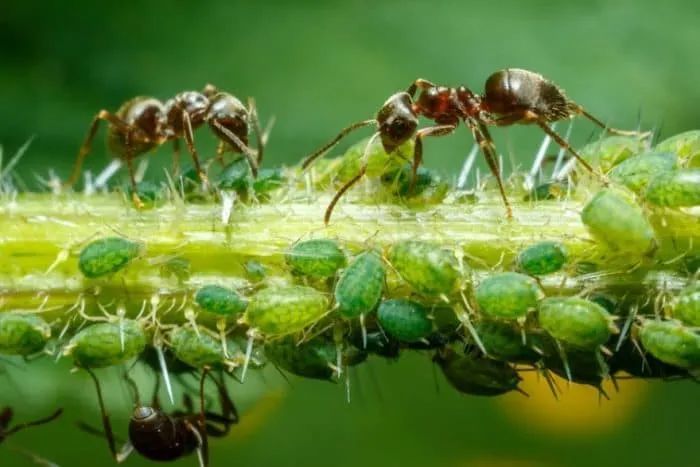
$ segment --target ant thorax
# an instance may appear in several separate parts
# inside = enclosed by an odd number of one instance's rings
[[[170,133],[174,136],[183,135],[185,112],[193,129],[202,124],[205,118],[206,112],[210,104],[209,99],[202,93],[195,91],[185,91],[177,95],[173,98],[167,101],[164,106],[166,132]]]
[[[464,87],[457,88],[440,86],[435,86],[426,89],[421,93],[413,107],[415,112],[439,124],[457,124],[460,120],[477,112],[479,105],[478,101],[473,93]]]

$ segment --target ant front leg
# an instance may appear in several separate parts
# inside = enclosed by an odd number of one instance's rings
[[[62,184],[66,187],[71,187],[79,180],[82,166],[86,157],[91,151],[93,141],[99,127],[100,121],[106,121],[117,128],[118,131],[124,134],[130,133],[133,129],[131,126],[115,115],[106,110],[101,110],[93,119],[86,137],[80,148],[78,155],[76,158],[70,177]]]
[[[409,195],[413,194],[416,182],[418,168],[422,162],[423,146],[423,138],[427,136],[442,136],[450,134],[456,129],[456,125],[440,125],[438,126],[430,127],[419,130],[416,134],[414,149],[412,168],[411,179],[408,191]]]
[[[5,438],[11,435],[29,427],[41,425],[48,423],[56,419],[63,413],[63,409],[58,409],[52,414],[44,418],[36,420],[15,425],[14,427],[2,433],[2,437]],[[12,416],[12,410],[8,407],[3,413],[1,418],[4,423],[6,419],[9,424],[9,421]]]
[[[217,120],[215,119],[210,121],[211,123],[225,141],[228,144],[234,148],[238,149],[246,158],[250,167],[254,178],[257,178],[258,170],[258,166],[256,161],[257,153],[250,148],[237,136]]]
[[[264,139],[263,132],[260,125],[256,104],[254,98],[250,97],[248,100],[248,110],[254,133],[255,133],[257,148],[257,155],[256,162],[258,167],[260,167],[262,163],[265,142]]]
[[[437,86],[431,82],[424,79],[419,78],[412,83],[407,90],[407,93],[413,98],[415,94],[418,89],[424,90]]]
[[[209,183],[207,176],[202,169],[201,166],[194,142],[193,130],[189,113],[183,109],[182,112],[183,128],[184,138],[194,164],[196,170],[201,182],[202,182],[208,191]]]

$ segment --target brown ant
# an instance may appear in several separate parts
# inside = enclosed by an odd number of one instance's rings
[[[194,143],[193,131],[206,122],[219,140],[217,156],[222,161],[222,154],[227,150],[243,154],[250,165],[253,176],[257,176],[257,171],[263,157],[263,141],[254,100],[249,98],[247,109],[234,95],[220,91],[209,83],[202,92],[185,90],[164,103],[152,97],[139,96],[127,101],[114,113],[104,110],[97,113],[81,146],[70,177],[63,185],[71,187],[77,182],[84,159],[90,153],[93,141],[101,121],[108,121],[107,143],[111,152],[126,163],[133,192],[133,201],[137,207],[143,206],[137,194],[133,160],[169,141],[174,141],[174,159],[177,165],[179,158],[179,140],[184,139],[200,179],[204,184],[209,183],[200,162]],[[249,128],[251,124],[256,135],[257,150],[252,149],[248,144]]]
[[[549,127],[550,123],[582,115],[610,133],[631,135],[640,133],[610,128],[567,97],[559,87],[539,74],[526,70],[513,68],[495,72],[486,81],[484,94],[480,96],[463,86],[455,88],[436,85],[423,79],[416,80],[406,91],[394,94],[384,103],[374,119],[357,122],[343,129],[335,138],[305,159],[301,166],[305,169],[352,131],[370,125],[376,125],[377,131],[368,144],[360,169],[356,175],[339,189],[327,208],[324,219],[328,223],[334,207],[342,195],[366,173],[368,150],[375,137],[379,137],[385,151],[390,154],[404,143],[415,137],[412,171],[411,190],[415,184],[416,172],[422,161],[423,151],[423,138],[427,136],[442,136],[452,133],[462,120],[469,128],[481,148],[490,170],[497,181],[508,217],[512,219],[512,211],[504,189],[495,147],[487,125],[504,126],[519,124],[536,124],[558,144],[573,155],[587,170],[593,172],[592,168],[565,140]],[[435,121],[435,126],[418,129],[419,115]],[[420,89],[419,97],[414,102],[414,97]]]
[[[0,444],[12,435],[26,428],[46,424],[58,418],[62,413],[64,409],[58,409],[52,414],[44,418],[28,422],[17,424],[10,428],[14,413],[11,407],[4,407],[0,412]],[[15,450],[29,457],[36,463],[47,465],[54,465],[38,457],[31,453],[15,447]]]
[[[210,369],[206,368],[202,371],[199,386],[199,395],[200,403],[199,412],[195,411],[191,398],[186,393],[184,399],[185,411],[178,411],[168,414],[161,410],[158,398],[158,384],[150,406],[142,405],[139,400],[138,391],[134,382],[126,375],[126,379],[134,392],[136,402],[129,424],[129,441],[117,452],[115,438],[103,399],[99,382],[93,371],[86,369],[95,383],[102,417],[104,433],[81,422],[80,428],[86,431],[106,438],[112,457],[119,463],[123,462],[134,450],[149,460],[158,461],[174,461],[195,452],[197,453],[200,467],[206,467],[209,463],[208,437],[222,437],[229,433],[231,425],[238,423],[238,412],[226,389],[222,378],[218,379],[209,373]],[[218,414],[206,411],[205,407],[204,388],[205,380],[208,375],[213,380],[217,387],[222,413]]]

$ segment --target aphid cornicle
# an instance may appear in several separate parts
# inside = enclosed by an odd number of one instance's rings
[[[388,260],[401,277],[418,292],[425,295],[434,296],[443,294],[448,295],[456,291],[458,287],[460,274],[457,260],[453,252],[442,248],[437,244],[421,241],[401,241],[392,246],[388,254]]]
[[[295,243],[286,254],[284,258],[294,273],[307,276],[314,278],[326,278],[333,277],[339,269],[346,265],[346,257],[336,241],[329,239],[312,239]]]
[[[513,320],[524,320],[528,313],[535,310],[539,301],[544,295],[534,279],[523,274],[511,272],[504,272],[491,275],[483,280],[477,287],[475,293],[476,301],[482,314],[492,319]]]
[[[81,250],[78,264],[79,268],[85,277],[92,279],[115,273],[127,266],[130,262],[140,254],[142,247],[140,244],[120,237],[108,237],[92,241]]]
[[[34,314],[8,311],[0,313],[0,354],[7,355],[12,355],[29,356],[42,351],[51,336],[51,329],[48,323],[42,318]]]
[[[475,140],[481,148],[492,174],[496,178],[508,217],[512,217],[512,211],[504,189],[496,149],[488,129],[488,125],[505,126],[516,124],[536,124],[558,144],[572,154],[583,166],[592,171],[591,166],[558,134],[549,127],[550,123],[580,115],[584,116],[600,127],[617,134],[638,134],[610,128],[589,113],[581,106],[570,100],[559,87],[539,74],[523,69],[511,68],[495,72],[486,80],[484,95],[475,94],[465,86],[455,87],[439,86],[423,79],[417,79],[407,90],[390,96],[377,113],[375,118],[358,122],[346,127],[332,140],[304,160],[301,167],[306,168],[338,143],[341,139],[354,130],[372,125],[377,129],[367,148],[375,138],[379,137],[386,152],[391,155],[405,142],[415,139],[412,161],[412,178],[411,187],[415,185],[416,173],[423,160],[423,139],[428,136],[441,136],[453,133],[462,121],[471,131]],[[356,175],[340,188],[326,210],[325,223],[329,222],[334,207],[343,194],[363,177],[367,171],[369,150],[366,150],[362,163]],[[420,115],[435,122],[434,126],[418,129]],[[417,91],[421,92],[414,101]]]

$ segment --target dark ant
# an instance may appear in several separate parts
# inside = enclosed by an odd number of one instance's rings
[[[415,183],[417,169],[423,161],[423,138],[427,136],[442,136],[452,133],[462,120],[469,128],[481,148],[490,170],[497,181],[508,217],[512,219],[512,211],[504,189],[495,147],[487,125],[504,126],[519,124],[536,124],[558,144],[573,155],[587,170],[593,172],[592,168],[565,140],[549,127],[550,123],[582,115],[610,133],[625,135],[638,135],[639,133],[610,128],[567,97],[559,87],[539,74],[521,69],[505,69],[492,74],[486,81],[484,94],[480,96],[463,86],[455,88],[436,85],[424,79],[418,79],[406,91],[394,94],[384,103],[374,119],[357,122],[343,129],[335,138],[305,159],[301,165],[304,169],[338,143],[341,139],[354,130],[376,124],[377,130],[367,149],[375,137],[379,137],[385,151],[390,154],[411,138],[415,138],[412,171],[411,190]],[[341,196],[366,173],[368,150],[366,150],[363,162],[357,174],[339,189],[327,208],[324,219],[327,224],[334,208]],[[418,129],[419,115],[435,121],[435,126]],[[414,100],[417,91],[421,91],[418,98]]]
[[[227,150],[243,154],[250,165],[253,175],[257,177],[257,171],[263,157],[263,141],[254,100],[249,98],[247,109],[234,95],[220,91],[208,83],[202,92],[186,91],[163,103],[155,98],[139,96],[126,102],[114,113],[102,109],[94,118],[87,135],[80,149],[70,177],[63,185],[71,187],[77,182],[84,159],[91,151],[92,143],[101,121],[108,121],[107,143],[111,152],[126,163],[133,191],[133,201],[137,207],[143,206],[136,192],[136,183],[133,165],[134,159],[168,142],[173,140],[175,165],[179,160],[179,140],[184,139],[200,179],[204,184],[209,183],[200,163],[198,154],[194,144],[194,131],[206,122],[219,140],[217,156],[221,162],[223,153]],[[248,144],[249,127],[251,123],[256,136],[257,149],[253,150]]]
[[[62,413],[64,409],[58,409],[52,414],[44,418],[28,422],[17,424],[10,428],[10,424],[13,418],[14,413],[11,407],[4,407],[0,412],[0,444],[12,435],[26,428],[46,424],[58,418]],[[47,465],[55,465],[38,457],[31,453],[15,447],[14,449],[22,454],[26,455],[36,463]]]
[[[168,414],[161,410],[158,398],[158,384],[150,406],[141,405],[135,383],[126,375],[126,379],[135,394],[135,407],[129,423],[129,441],[117,452],[115,438],[105,406],[99,381],[91,370],[86,369],[95,383],[101,412],[104,433],[85,424],[79,424],[80,428],[90,433],[106,437],[112,457],[120,464],[135,450],[145,458],[155,461],[173,461],[197,451],[200,467],[205,467],[209,465],[208,437],[223,437],[230,431],[230,427],[238,422],[238,412],[226,389],[222,378],[218,379],[209,373],[210,369],[206,368],[202,371],[199,387],[200,408],[196,413],[191,398],[186,393],[184,399],[185,411],[178,411]],[[204,388],[205,380],[208,375],[213,380],[217,387],[222,413],[218,414],[206,411],[205,407]]]

